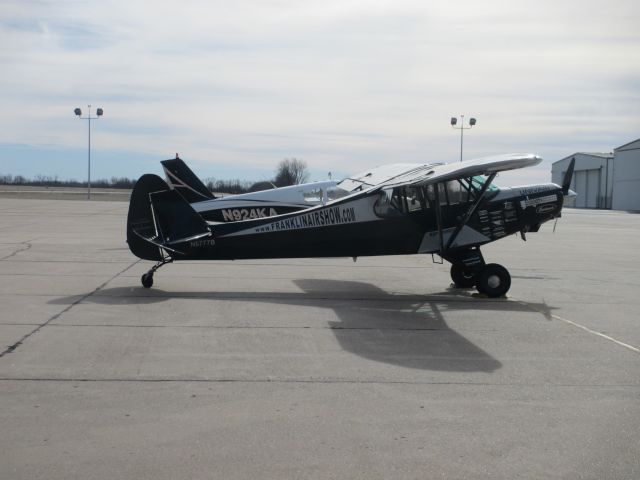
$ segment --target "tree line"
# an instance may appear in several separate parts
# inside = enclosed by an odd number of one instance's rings
[[[294,158],[282,160],[277,166],[274,178],[270,180],[255,182],[240,179],[224,180],[209,178],[205,179],[204,183],[210,191],[237,194],[303,183],[307,181],[309,176],[306,161]],[[87,187],[87,181],[67,180],[61,180],[56,176],[37,175],[33,178],[28,178],[21,175],[0,175],[0,185],[52,187]],[[108,179],[91,180],[91,186],[95,188],[132,189],[137,180],[124,177],[112,177]]]
[[[55,176],[36,175],[34,178],[28,178],[21,175],[4,175],[0,174],[0,185],[32,186],[49,187],[87,187],[87,181],[78,181],[73,179],[69,180],[62,180]],[[99,179],[91,181],[91,186],[98,188],[132,189],[137,180],[124,177],[113,177],[110,179]]]

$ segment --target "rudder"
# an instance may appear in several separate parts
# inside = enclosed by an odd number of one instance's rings
[[[157,233],[149,196],[151,192],[168,191],[169,187],[159,176],[151,174],[144,174],[135,184],[131,195],[127,220],[127,242],[132,253],[139,258],[147,260],[159,261],[163,258],[160,248],[144,239],[153,239],[157,238]]]

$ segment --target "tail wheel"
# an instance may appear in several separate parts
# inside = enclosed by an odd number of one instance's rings
[[[148,273],[144,273],[141,278],[141,282],[144,288],[151,288],[153,284],[153,275]]]
[[[453,281],[456,286],[463,288],[468,288],[472,287],[476,285],[477,278],[476,271],[467,267],[462,264],[457,264],[455,263],[451,265],[450,274]]]
[[[506,268],[498,264],[486,264],[478,274],[476,287],[479,292],[493,298],[503,296],[507,293],[510,288],[511,282],[511,278],[509,273]]]

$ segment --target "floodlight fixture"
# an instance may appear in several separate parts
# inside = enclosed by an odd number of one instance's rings
[[[460,161],[462,161],[463,156],[463,134],[464,130],[472,128],[477,122],[476,118],[469,118],[469,126],[464,126],[464,115],[460,115],[461,118],[459,126],[456,126],[458,122],[456,117],[451,117],[451,122],[450,120],[451,126],[455,129],[459,129],[461,133],[460,150]]]
[[[80,108],[75,108],[74,111],[75,115],[82,119],[88,120],[88,159],[87,192],[87,200],[91,199],[91,137],[91,120],[99,119],[103,114],[103,109],[99,107],[96,111],[96,116],[94,117],[91,116],[91,105],[88,105],[88,115],[84,117],[82,116],[82,112]]]

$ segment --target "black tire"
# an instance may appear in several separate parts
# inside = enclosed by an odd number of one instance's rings
[[[475,270],[470,269],[461,264],[451,264],[450,274],[453,281],[456,286],[462,288],[470,288],[476,285],[477,277]]]
[[[151,288],[153,284],[153,275],[146,273],[142,275],[141,280],[142,286],[145,288]]]
[[[511,282],[511,278],[509,273],[506,268],[498,264],[487,264],[478,274],[476,287],[478,291],[492,298],[504,296],[510,288]]]

